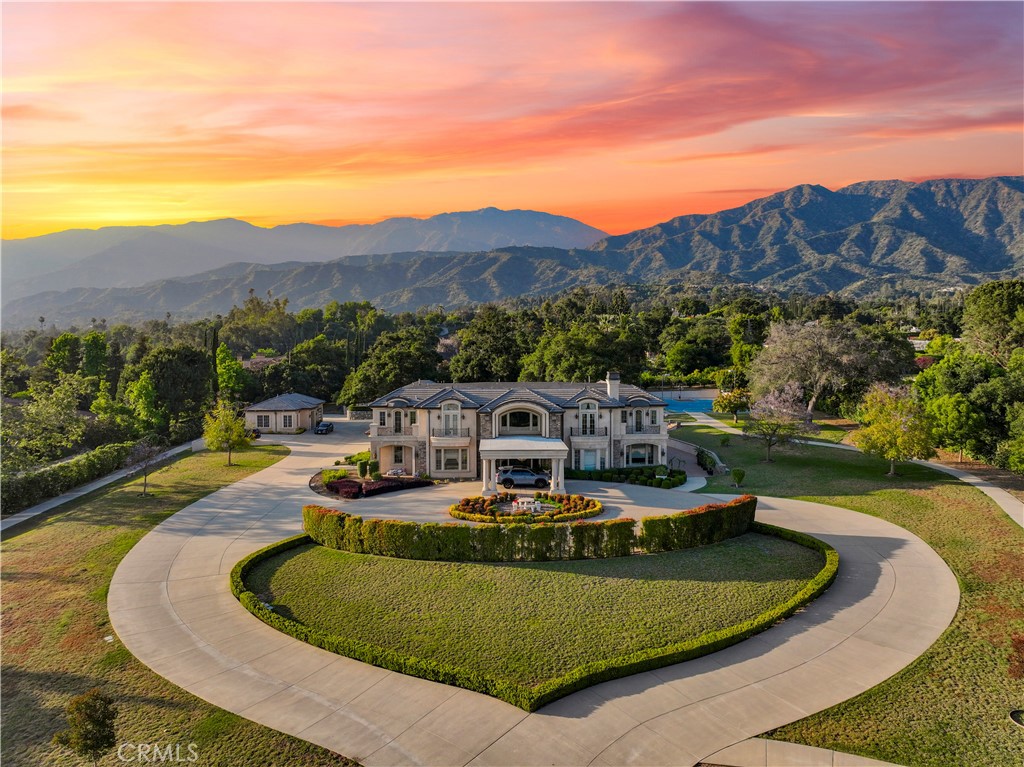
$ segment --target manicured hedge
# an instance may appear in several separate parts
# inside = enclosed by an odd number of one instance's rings
[[[419,560],[494,562],[515,561],[547,561],[565,559],[598,558],[629,555],[632,551],[634,519],[625,518],[594,523],[576,522],[568,525],[526,524],[491,525],[476,527],[454,524],[423,524],[393,520],[365,519],[314,504],[303,507],[304,529],[311,538],[325,547],[352,552]]]
[[[557,523],[574,521],[589,518],[601,514],[604,508],[599,501],[580,495],[555,494],[544,491],[534,492],[534,498],[549,503],[555,507],[550,511],[539,514],[526,513],[516,514],[502,512],[498,505],[509,503],[517,499],[518,495],[514,493],[501,493],[486,497],[478,496],[463,498],[460,502],[449,507],[449,514],[454,518],[482,523],[499,524],[532,524],[552,522]]]
[[[565,479],[625,483],[664,488],[669,489],[680,486],[686,482],[687,476],[685,471],[660,466],[652,467],[619,468],[602,470],[581,470],[565,469]]]
[[[62,494],[121,468],[134,446],[134,442],[104,445],[66,461],[16,476],[4,477],[2,485],[3,513],[10,514]]]
[[[723,504],[710,504],[686,510],[670,515],[647,517],[641,520],[641,534],[638,540],[639,547],[646,552],[656,552],[682,549],[711,544],[746,533],[754,521],[757,499],[749,494]]]
[[[494,678],[477,672],[410,656],[394,651],[326,633],[281,616],[266,607],[245,585],[245,577],[256,564],[279,553],[311,542],[311,536],[302,535],[287,539],[251,554],[236,565],[231,574],[231,590],[245,608],[265,623],[306,643],[380,667],[438,682],[477,691],[508,702],[527,711],[533,711],[568,694],[602,682],[690,660],[725,648],[761,632],[789,616],[824,592],[835,579],[839,562],[838,554],[831,546],[808,535],[755,522],[752,532],[781,537],[819,551],[824,555],[824,566],[804,588],[788,600],[747,621],[675,645],[647,649],[619,657],[581,666],[563,676],[532,687]],[[550,550],[550,545],[538,539],[548,536],[558,537],[567,526],[540,525],[526,528],[525,535],[537,537],[541,549]],[[464,531],[483,530],[498,532],[506,528],[474,528],[455,526]],[[577,523],[590,526],[598,523]]]

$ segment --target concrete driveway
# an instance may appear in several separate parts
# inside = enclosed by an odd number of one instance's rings
[[[935,641],[955,615],[959,596],[956,580],[939,556],[915,536],[891,523],[844,509],[784,499],[761,498],[758,519],[820,536],[839,550],[842,562],[835,586],[805,610],[752,639],[704,658],[594,686],[529,714],[494,698],[376,668],[311,647],[269,628],[245,611],[230,594],[227,574],[240,558],[264,545],[301,531],[300,506],[325,500],[307,488],[312,472],[365,445],[364,425],[339,422],[334,434],[281,438],[293,453],[272,467],[208,496],[158,525],[132,549],[115,572],[107,603],[117,636],[137,658],[170,681],[217,706],[372,765],[627,765],[689,765],[767,730],[831,706],[875,686],[913,661]],[[641,511],[709,501],[708,496],[619,485],[603,488],[578,483],[587,494],[603,493],[611,514],[641,515]],[[424,500],[449,498],[447,488],[398,494],[346,505],[372,516],[386,507],[411,519],[446,518]]]

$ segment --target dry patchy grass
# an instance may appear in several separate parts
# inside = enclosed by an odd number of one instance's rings
[[[288,451],[281,447],[260,447],[234,453],[235,466],[225,467],[223,454],[200,453],[171,463],[150,475],[150,497],[140,497],[141,480],[123,481],[100,490],[22,528],[3,541],[3,580],[2,762],[11,766],[67,765],[78,761],[50,743],[53,734],[64,727],[63,709],[71,697],[97,685],[114,695],[119,705],[118,742],[197,744],[200,765],[234,767],[280,765],[352,765],[347,759],[211,706],[168,682],[138,662],[113,634],[106,608],[107,589],[115,567],[134,544],[157,523],[195,500],[280,460]],[[112,752],[100,764],[119,764]]]

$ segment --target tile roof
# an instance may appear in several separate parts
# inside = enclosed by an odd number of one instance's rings
[[[299,410],[315,408],[319,405],[324,404],[324,400],[305,395],[294,393],[286,393],[246,407],[244,411],[267,411],[290,410]]]
[[[442,401],[456,399],[466,407],[488,412],[505,403],[518,401],[534,403],[550,412],[560,412],[568,407],[575,408],[582,399],[595,399],[601,407],[623,407],[630,401],[641,398],[650,406],[666,405],[664,401],[635,385],[621,384],[618,399],[609,398],[603,383],[537,382],[502,382],[438,383],[431,381],[418,381],[397,389],[369,403],[370,407],[387,407],[393,400],[402,399],[411,407],[434,409],[439,408]]]

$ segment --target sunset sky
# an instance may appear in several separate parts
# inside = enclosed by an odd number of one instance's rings
[[[237,217],[264,226],[301,221],[341,224],[487,207],[526,208],[571,216],[616,234],[683,214],[719,210],[804,182],[834,188],[861,180],[1024,173],[1024,3],[511,3],[505,4],[3,3],[3,237],[26,237],[64,229]]]

